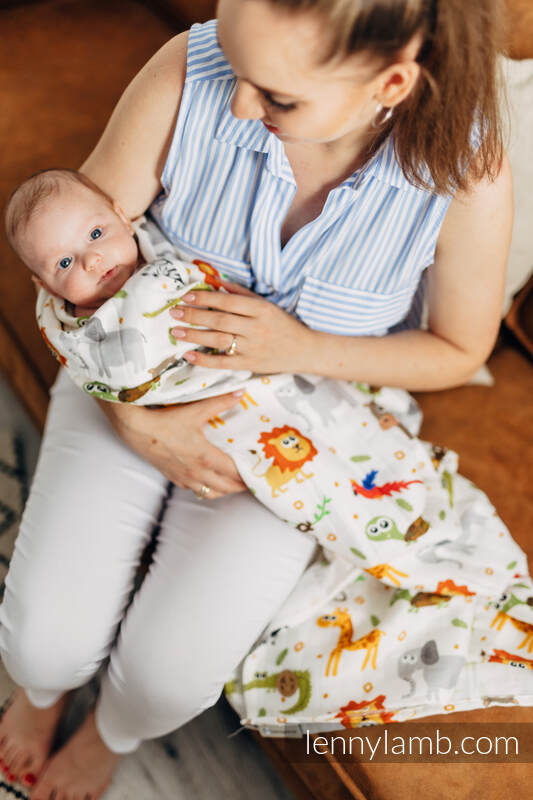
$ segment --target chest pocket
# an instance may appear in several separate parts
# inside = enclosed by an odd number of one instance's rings
[[[376,335],[385,335],[390,327],[400,322],[409,312],[412,300],[417,288],[417,284],[389,293],[367,291],[323,281],[313,277],[307,277],[304,283],[295,308],[296,315],[311,328],[341,335],[353,336]]]

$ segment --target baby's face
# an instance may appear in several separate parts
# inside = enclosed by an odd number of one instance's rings
[[[119,208],[110,206],[104,197],[80,184],[65,181],[58,193],[44,202],[27,224],[18,244],[18,249],[22,258],[50,292],[84,308],[96,308],[113,295],[135,271],[139,258],[137,245],[131,227]]]

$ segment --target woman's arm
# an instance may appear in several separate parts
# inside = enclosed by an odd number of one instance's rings
[[[184,336],[191,342],[226,349],[231,339],[227,334],[236,334],[237,354],[231,357],[231,367],[264,372],[299,372],[382,385],[398,386],[411,390],[435,390],[462,384],[483,364],[492,349],[499,328],[513,213],[512,180],[509,162],[506,157],[495,181],[481,180],[467,193],[457,194],[451,203],[438,240],[435,263],[429,270],[429,331],[411,330],[380,337],[348,337],[311,330],[279,308],[236,287],[234,295],[214,294],[207,303],[218,311],[203,311],[189,307],[169,312],[175,317],[181,313],[181,320],[225,332],[188,330]],[[195,351],[184,356],[194,363],[211,367],[227,367],[227,356],[214,356]],[[193,304],[203,305],[202,292],[197,292]]]
[[[80,169],[118,202],[131,219],[143,213],[161,190],[160,178],[167,156],[178,112],[185,79],[188,35],[187,31],[173,38],[158,51],[128,86],[116,107],[97,146]],[[207,420],[240,402],[236,396],[227,395],[174,408],[154,410],[97,400],[119,436],[135,451],[151,463],[176,485],[198,492],[203,483],[211,488],[210,499],[245,488],[230,457],[211,445],[202,432]]]
[[[429,310],[428,331],[415,330],[402,332],[381,338],[366,337],[348,340],[337,356],[335,366],[330,371],[331,377],[348,377],[353,363],[355,379],[377,385],[396,385],[412,390],[435,390],[462,384],[482,366],[492,350],[500,326],[507,261],[511,237],[513,216],[512,174],[509,162],[506,156],[496,181],[481,180],[470,192],[456,195],[450,206],[442,227],[437,246],[435,263],[428,272],[428,298]],[[325,339],[319,335],[315,345],[324,360],[329,347]]]
[[[188,32],[184,32],[167,42],[147,63],[131,82],[120,99],[97,145],[80,169],[120,204],[129,218],[134,218],[142,214],[161,190],[160,178],[167,156],[181,100],[186,71]]]

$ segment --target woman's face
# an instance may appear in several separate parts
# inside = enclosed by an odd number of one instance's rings
[[[384,74],[363,54],[353,55],[336,64],[320,64],[321,56],[328,42],[324,37],[325,24],[322,18],[308,12],[290,12],[265,0],[220,0],[217,11],[219,43],[237,78],[237,84],[230,111],[237,117],[244,119],[259,119],[283,141],[317,143],[350,142],[358,140],[368,131],[382,97],[378,96],[384,82]]]

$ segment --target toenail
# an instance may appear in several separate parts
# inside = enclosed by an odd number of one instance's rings
[[[26,783],[31,786],[35,784],[37,779],[35,775],[32,773],[28,773],[23,776],[22,781]]]
[[[11,782],[14,782],[16,779],[16,775],[9,771],[7,771],[6,774],[8,778]]]

